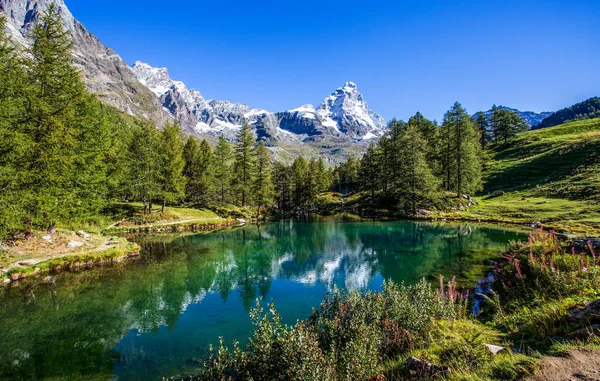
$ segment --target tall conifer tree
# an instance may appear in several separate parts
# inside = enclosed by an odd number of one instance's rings
[[[235,175],[234,182],[236,190],[242,206],[243,207],[249,203],[252,190],[252,185],[254,177],[255,163],[254,146],[255,138],[248,124],[245,122],[238,136],[238,142],[235,148],[235,154],[234,171]]]
[[[480,136],[480,140],[481,148],[485,150],[486,143],[490,141],[491,137],[490,135],[489,128],[490,124],[487,117],[485,113],[481,112],[477,112],[474,118],[474,122],[479,132]]]
[[[28,211],[35,222],[54,224],[57,219],[69,217],[72,207],[77,204],[72,189],[76,158],[78,110],[84,100],[85,89],[78,72],[71,64],[71,53],[72,43],[69,33],[63,26],[58,8],[52,3],[35,25],[30,36],[32,42],[26,62],[28,75],[28,103],[26,131],[30,137],[31,158],[27,167],[28,176],[24,187],[30,189],[28,200]]]
[[[453,106],[444,116],[444,122],[442,126],[443,145],[442,156],[447,190],[455,191],[459,197],[464,192],[468,193],[478,191],[481,187],[481,158],[480,151],[479,134],[467,113],[460,103],[456,102]]]
[[[165,207],[167,202],[176,202],[182,199],[185,194],[185,179],[183,172],[185,165],[183,154],[182,135],[180,127],[176,124],[168,123],[161,132],[160,141],[160,175],[162,206],[161,212],[164,213]]]
[[[218,198],[221,203],[225,203],[231,182],[232,163],[233,157],[231,146],[226,140],[223,135],[221,135],[215,148],[214,155],[214,176],[218,194]]]
[[[253,187],[253,192],[255,201],[258,208],[257,213],[257,219],[260,220],[260,215],[261,207],[272,202],[273,194],[273,186],[271,174],[271,159],[269,150],[265,146],[263,141],[261,141],[256,150],[256,158],[255,175]]]
[[[399,206],[403,210],[409,210],[414,213],[421,204],[429,202],[434,198],[434,194],[438,187],[438,181],[434,176],[427,162],[427,156],[426,151],[422,149],[427,143],[419,131],[417,125],[409,125],[399,138],[398,150],[397,154],[399,159],[401,178],[397,179],[395,189]]]

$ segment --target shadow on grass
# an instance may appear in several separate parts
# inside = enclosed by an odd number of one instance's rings
[[[590,166],[600,164],[600,140],[579,141],[564,147],[558,147],[529,161],[506,168],[501,172],[492,174],[486,181],[486,191],[490,192],[498,189],[509,190],[519,190],[528,189],[551,182],[565,180]],[[572,199],[579,199],[589,197],[586,191],[564,194],[565,198]]]

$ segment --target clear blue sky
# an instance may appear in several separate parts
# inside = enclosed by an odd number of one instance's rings
[[[457,99],[472,113],[495,104],[536,111],[556,110],[600,93],[600,0],[538,1],[517,0],[473,1],[446,0],[432,1],[281,1],[274,2],[242,1],[65,0],[72,13],[107,45],[114,49],[130,64],[138,60],[169,68],[171,76],[202,92],[205,97],[243,102],[251,106],[277,111],[293,108],[306,103],[319,104],[325,96],[347,81],[355,81],[371,107],[389,120],[393,117],[406,118],[418,111],[431,118],[439,118]]]

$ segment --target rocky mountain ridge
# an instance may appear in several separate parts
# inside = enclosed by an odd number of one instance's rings
[[[309,104],[290,110],[275,113],[262,109],[252,108],[244,104],[218,100],[206,100],[199,91],[187,88],[183,82],[172,80],[166,68],[156,68],[139,61],[132,66],[132,70],[140,81],[156,94],[164,108],[191,134],[217,136],[221,134],[232,140],[245,121],[255,130],[258,137],[271,142],[287,142],[320,141],[325,139],[345,141],[366,140],[381,136],[385,132],[386,122],[382,117],[369,108],[354,82],[348,82],[328,96],[317,108]]]
[[[99,39],[87,30],[83,24],[76,20],[68,9],[63,0],[0,0],[0,10],[7,18],[7,28],[17,46],[24,48],[29,44],[26,38],[42,13],[53,3],[59,10],[65,27],[70,32],[73,42],[73,48],[72,52],[75,66],[81,71],[84,81],[89,89],[108,104],[133,116],[145,118],[161,125],[171,118],[169,114],[162,109],[161,105],[152,92],[138,81],[133,72],[121,57],[115,52],[101,43]]]

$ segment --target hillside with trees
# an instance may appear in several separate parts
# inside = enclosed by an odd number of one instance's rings
[[[600,97],[593,97],[584,101],[562,109],[545,118],[535,129],[545,128],[559,125],[567,122],[597,118],[600,117]]]

